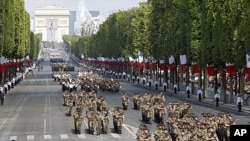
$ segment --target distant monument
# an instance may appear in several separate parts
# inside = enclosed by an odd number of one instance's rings
[[[68,35],[69,33],[69,18],[70,12],[69,14],[69,9],[63,7],[55,6],[45,6],[47,7],[36,8],[35,12],[34,21],[35,25],[34,27],[36,35],[38,33],[42,33],[42,41],[48,41],[53,42],[51,41],[60,42],[64,41],[62,39],[63,34],[64,35]]]

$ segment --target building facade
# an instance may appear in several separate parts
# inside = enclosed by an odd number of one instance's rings
[[[40,33],[42,33],[42,40],[44,41],[48,41],[53,42],[51,41],[57,42],[61,42],[63,41],[62,38],[63,35],[68,35],[69,33],[69,21],[70,13],[69,9],[63,7],[55,6],[48,6],[46,7],[36,8],[34,18],[34,30],[35,34]]]

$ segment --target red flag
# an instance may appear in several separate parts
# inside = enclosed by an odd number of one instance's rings
[[[215,74],[214,66],[208,66],[207,69],[208,76],[214,76]]]
[[[187,69],[187,68],[186,64],[181,64],[181,67],[182,73],[186,73]]]
[[[160,69],[162,70],[166,70],[166,64],[164,63],[162,64],[160,64]]]
[[[175,71],[176,69],[176,68],[175,64],[169,64],[168,66],[170,71]]]
[[[192,72],[195,73],[199,73],[199,69],[198,64],[193,64],[192,67]]]
[[[156,70],[157,68],[157,67],[156,63],[153,63],[151,64],[152,70]]]
[[[246,67],[245,70],[245,72],[247,76],[247,80],[250,81],[250,68]]]
[[[233,65],[228,65],[227,67],[226,65],[227,72],[230,78],[231,77],[236,75],[235,66]]]
[[[149,70],[150,68],[150,63],[148,62],[146,63],[145,64],[145,69]]]

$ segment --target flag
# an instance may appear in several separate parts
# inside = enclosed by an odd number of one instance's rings
[[[173,55],[171,55],[169,59],[169,64],[173,64],[175,61]]]
[[[181,65],[186,64],[187,60],[186,55],[180,55],[180,63]]]
[[[236,75],[236,72],[234,64],[227,63],[226,65],[226,69],[229,77],[232,77]]]
[[[199,69],[198,64],[194,63],[192,65],[192,72],[195,73],[199,73]]]
[[[49,28],[51,32],[51,36],[53,36],[53,23],[51,22],[50,28]]]
[[[250,68],[250,57],[247,53],[246,55],[246,67],[249,68]]]
[[[214,66],[212,64],[211,66],[207,66],[207,70],[208,76],[214,76],[215,74]]]

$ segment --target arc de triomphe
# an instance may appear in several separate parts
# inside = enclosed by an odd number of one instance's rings
[[[46,7],[36,8],[35,13],[35,17],[34,24],[35,34],[40,33],[42,33],[42,40],[45,41],[50,41],[61,42],[63,41],[62,38],[63,35],[68,35],[69,33],[69,16],[70,14],[69,9],[63,7],[53,6],[48,6]]]

